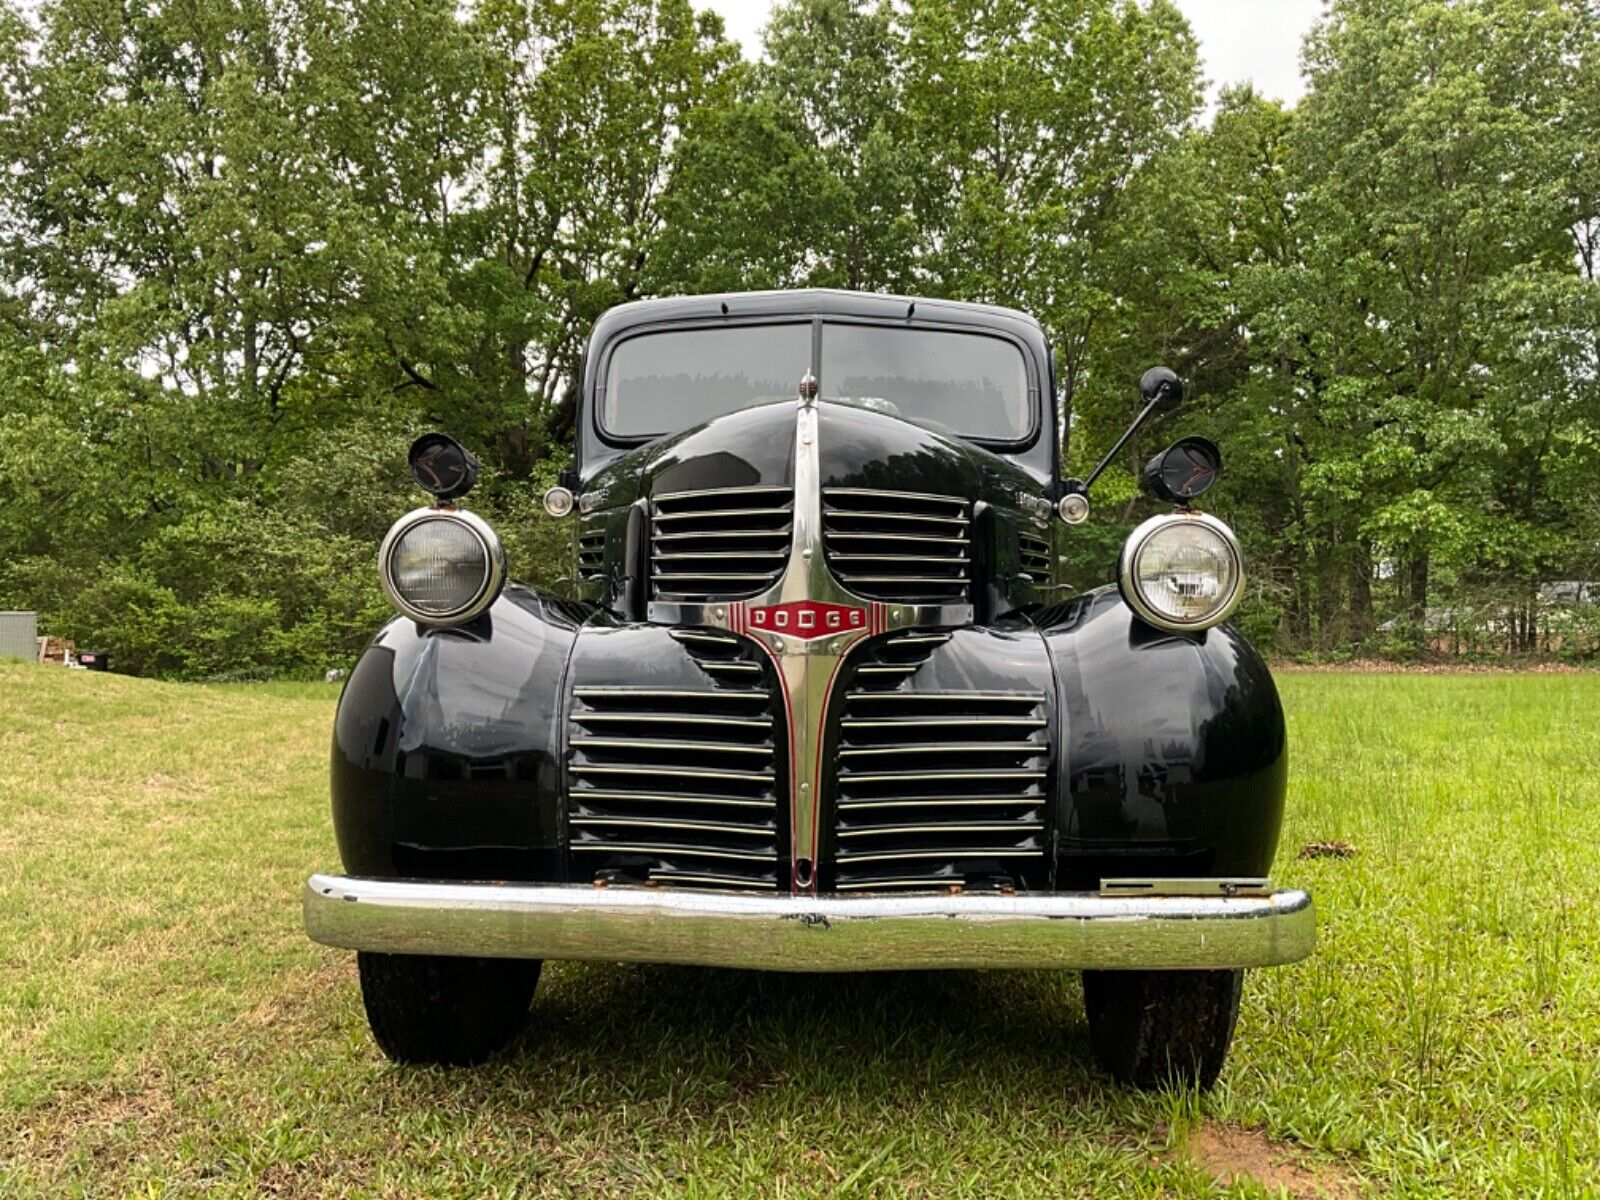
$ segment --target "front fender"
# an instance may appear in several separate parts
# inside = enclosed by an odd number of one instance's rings
[[[1266,664],[1238,631],[1227,624],[1199,634],[1173,634],[1156,630],[1136,618],[1114,589],[1103,589],[1040,613],[1037,620],[1055,667],[1060,734],[1057,750],[1057,887],[1097,887],[1101,878],[1120,876],[1265,876],[1271,867],[1280,832],[1287,778],[1286,730],[1278,695]]]
[[[512,584],[485,615],[457,629],[428,630],[403,617],[391,621],[373,640],[352,672],[338,706],[333,739],[331,785],[334,826],[343,864],[351,874],[443,879],[560,880],[559,798],[563,680],[579,628],[594,614],[592,609]]]

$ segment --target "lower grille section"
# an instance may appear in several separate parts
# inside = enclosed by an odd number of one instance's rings
[[[707,670],[705,688],[577,687],[569,728],[569,841],[575,877],[688,886],[771,889],[779,883],[779,847],[788,834],[780,813],[781,730],[768,672],[749,655],[760,653],[745,640],[711,632],[682,631],[676,635]]]
[[[1050,751],[1043,694],[1023,692],[935,692],[898,690],[901,672],[861,672],[843,699],[837,767],[835,885],[839,891],[910,889],[949,886],[1016,886],[1037,875],[1045,866],[1045,812]],[[877,657],[889,660],[906,657],[889,652]]]

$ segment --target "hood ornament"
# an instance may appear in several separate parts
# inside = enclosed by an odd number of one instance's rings
[[[814,407],[819,393],[819,386],[817,378],[808,370],[800,381],[798,387],[798,395],[800,407],[805,408]]]

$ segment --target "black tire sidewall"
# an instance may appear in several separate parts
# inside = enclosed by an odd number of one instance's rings
[[[383,954],[361,951],[357,957],[364,1006],[373,1037],[385,1055],[395,1062],[459,1066],[480,1064],[511,1041],[524,1027],[541,970],[541,962],[529,960]]]

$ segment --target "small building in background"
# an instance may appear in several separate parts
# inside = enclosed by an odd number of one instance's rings
[[[39,654],[36,612],[8,611],[0,613],[0,659],[17,659],[35,661]]]

